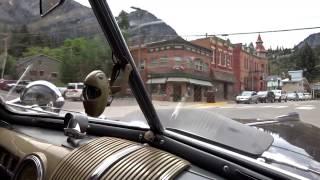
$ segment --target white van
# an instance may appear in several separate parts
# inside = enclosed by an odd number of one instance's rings
[[[82,91],[84,87],[84,84],[82,83],[68,83],[67,88],[65,92],[65,99],[80,100],[82,100]]]
[[[283,101],[287,102],[287,95],[285,91],[281,90],[272,90],[272,91],[275,95],[275,100],[279,102]]]

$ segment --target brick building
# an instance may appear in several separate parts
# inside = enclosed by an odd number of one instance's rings
[[[266,80],[265,80],[268,74],[268,61],[266,57],[266,51],[263,45],[263,42],[259,34],[256,44],[256,48],[251,43],[248,47],[240,43],[238,44],[234,44],[234,51],[233,51],[235,74],[236,80],[235,87],[235,91],[237,94],[244,90],[248,90],[259,91],[267,89]]]
[[[54,83],[59,81],[59,67],[61,62],[59,60],[49,57],[45,55],[40,54],[38,55],[32,56],[19,59],[17,62],[16,67],[16,71],[19,78],[24,72],[29,65],[32,65],[31,68],[27,74],[26,72],[24,79],[33,81],[38,80],[46,80]]]
[[[233,52],[233,47],[229,40],[224,40],[217,37],[209,37],[190,41],[194,44],[205,47],[211,50],[211,56],[212,58],[210,64],[210,77],[212,82],[214,86],[215,96],[217,100],[222,100],[233,99],[234,95],[234,89],[235,77],[234,73]]]
[[[174,39],[152,43],[137,47],[131,47],[131,52],[139,69],[146,86],[152,94],[153,99],[169,101],[178,101],[182,100],[189,101],[206,101],[206,91],[213,91],[214,86],[211,81],[210,72],[210,66],[212,59],[212,50],[204,47],[198,46],[179,37]]]

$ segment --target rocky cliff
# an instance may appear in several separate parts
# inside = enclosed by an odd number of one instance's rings
[[[308,36],[308,37],[298,44],[298,48],[300,48],[305,44],[303,43],[308,43],[308,44],[311,48],[315,48],[320,46],[320,33],[314,33],[316,34],[312,34]]]
[[[11,32],[21,28],[23,26],[27,27],[29,34],[44,34],[57,43],[61,43],[64,39],[84,36],[92,36],[101,32],[99,25],[91,9],[80,4],[72,0],[68,0],[60,7],[44,18],[40,18],[39,13],[39,0],[0,0],[0,32]],[[164,40],[177,36],[175,30],[149,12],[135,7],[135,11],[127,13],[129,26],[127,30],[130,45],[134,45]]]

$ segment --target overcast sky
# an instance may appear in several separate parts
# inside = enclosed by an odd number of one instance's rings
[[[259,31],[298,28],[320,26],[320,0],[218,0],[160,0],[156,1],[152,0],[107,0],[115,16],[117,16],[122,9],[128,12],[132,11],[131,6],[139,7],[148,11],[164,21],[173,28],[174,28],[179,35],[212,34]],[[320,32],[320,29],[309,30],[289,32],[261,34],[264,44],[267,49],[270,47],[275,48],[278,46],[288,47],[290,48],[297,44],[309,35],[313,33]],[[240,35],[228,37],[232,43],[236,43],[240,42],[245,43],[256,42],[257,34],[252,35]],[[88,0],[75,0],[85,5],[89,6]],[[190,39],[189,36],[184,38]]]

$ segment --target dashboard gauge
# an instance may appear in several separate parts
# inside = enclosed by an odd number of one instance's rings
[[[13,179],[16,180],[42,180],[44,176],[44,171],[43,164],[41,160],[38,156],[34,155],[29,155],[25,157],[20,164],[15,174]]]

